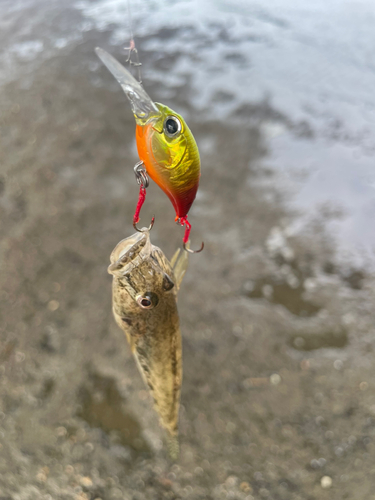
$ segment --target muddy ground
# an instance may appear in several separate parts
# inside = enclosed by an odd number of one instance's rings
[[[121,59],[123,44],[112,42],[113,25],[85,25],[85,16],[73,4],[22,2],[19,9],[4,1],[2,47],[40,37],[45,47],[25,46],[32,53],[10,68],[1,86],[0,215],[1,232],[0,251],[0,498],[15,500],[205,499],[280,500],[375,500],[375,464],[374,279],[366,266],[354,264],[354,259],[338,260],[336,239],[328,224],[342,214],[332,209],[320,210],[296,232],[292,226],[302,213],[289,203],[293,194],[280,180],[280,174],[268,161],[272,144],[263,127],[281,128],[297,143],[315,141],[316,131],[308,121],[284,114],[266,98],[239,108],[220,120],[210,112],[233,99],[224,89],[206,108],[194,107],[189,74],[163,82],[151,76],[158,71],[171,76],[185,53],[169,51],[164,57],[152,49],[154,39],[171,46],[182,32],[158,25],[152,35],[138,40],[150,95],[184,114],[200,145],[203,169],[200,192],[191,213],[193,247],[205,239],[205,252],[192,257],[179,297],[183,342],[184,374],[180,423],[181,455],[175,464],[168,459],[156,415],[123,336],[111,316],[111,277],[106,273],[110,253],[119,240],[133,233],[131,221],[138,194],[132,168],[137,159],[134,144],[134,123],[125,96],[93,52],[98,44]],[[152,240],[170,257],[181,242],[183,230],[175,225],[171,203],[155,185],[150,186],[142,217],[145,224],[156,214]],[[231,34],[213,24],[211,32],[231,44]],[[199,39],[191,24],[183,31],[186,41]],[[198,43],[215,44],[213,34]]]

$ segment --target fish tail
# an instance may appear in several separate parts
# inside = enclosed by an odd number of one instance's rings
[[[168,433],[167,438],[167,447],[169,456],[174,462],[178,459],[180,451],[179,440],[178,434],[172,434]]]

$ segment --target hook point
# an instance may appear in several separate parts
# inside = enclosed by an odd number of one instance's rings
[[[151,220],[151,222],[148,228],[146,228],[146,231],[151,231],[154,225],[155,220],[155,216],[153,216]],[[137,222],[133,222],[133,226],[136,231],[141,232],[145,232],[145,229],[139,229],[137,225]]]
[[[198,250],[193,250],[187,247],[187,245],[184,241],[183,244],[183,248],[186,252],[194,254],[196,253],[200,253],[204,248],[204,242],[202,242],[201,248]]]

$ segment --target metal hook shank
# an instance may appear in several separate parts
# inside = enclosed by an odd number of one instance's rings
[[[138,228],[137,224],[139,221],[139,214],[146,197],[146,189],[149,184],[149,179],[146,170],[142,161],[140,161],[135,165],[134,170],[137,182],[140,187],[139,196],[135,212],[133,219],[133,225],[134,229],[140,232],[150,231],[154,225],[155,217],[153,216],[149,227],[145,229]]]

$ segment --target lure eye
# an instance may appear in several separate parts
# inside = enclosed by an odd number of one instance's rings
[[[173,116],[169,116],[165,119],[163,128],[166,135],[171,138],[176,136],[181,132],[182,128],[181,122],[180,121],[177,117]]]
[[[143,295],[139,295],[135,298],[139,306],[143,309],[151,309],[157,306],[159,301],[157,295],[151,292],[147,292]]]

